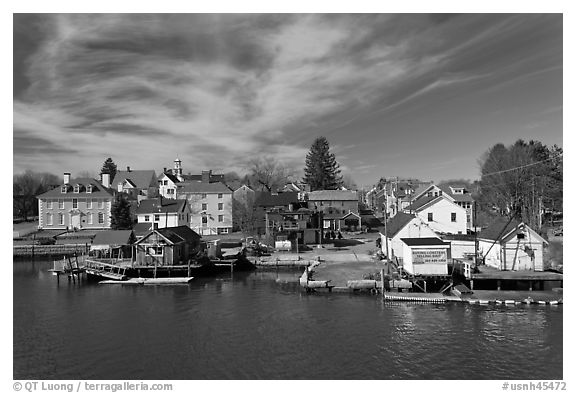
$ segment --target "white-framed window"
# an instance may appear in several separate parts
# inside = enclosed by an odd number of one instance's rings
[[[202,219],[202,226],[207,226],[208,220],[209,219],[205,216],[203,216]]]
[[[218,215],[218,222],[223,222],[224,220],[224,216],[222,215]]]
[[[167,194],[172,195],[174,194],[175,190],[173,189],[167,189]]]
[[[92,209],[92,199],[87,199],[87,207],[88,209]]]
[[[93,186],[90,184],[88,185],[87,185],[86,189],[86,193],[92,193]]]
[[[156,214],[154,216],[154,221],[160,221],[160,215]]]
[[[218,196],[219,199],[222,199],[223,198],[223,194],[221,193],[219,193]]]
[[[78,207],[78,200],[77,198],[73,198],[72,201],[72,205],[73,209],[77,209]]]
[[[68,186],[65,185],[61,186],[61,193],[65,193],[63,194],[67,193],[67,187]]]
[[[59,225],[64,225],[64,215],[61,213],[58,214],[59,218]]]
[[[58,201],[58,208],[60,209],[64,209],[64,200],[60,199]]]
[[[163,253],[163,247],[159,246],[151,246],[147,247],[147,253],[151,255],[162,255]]]
[[[200,209],[204,211],[207,210],[207,204],[206,203],[202,203],[202,209]]]
[[[206,199],[207,198],[207,194],[205,193],[203,193],[201,197],[203,198],[201,199]]]
[[[47,225],[53,225],[53,215],[51,214],[47,214]]]
[[[163,183],[163,185],[168,185],[168,180],[164,180]]]
[[[454,213],[451,213],[451,222],[456,222],[456,213],[452,212]]]
[[[74,191],[72,192],[76,193],[79,193],[80,191],[80,186],[81,185],[77,184],[75,185],[74,186]]]
[[[99,212],[98,215],[98,223],[100,224],[104,224],[104,214],[101,212]]]
[[[150,220],[150,216],[149,215],[145,215],[144,217],[144,221],[147,222],[151,221]]]
[[[88,216],[88,224],[93,224],[93,213],[89,213]]]
[[[428,222],[432,222],[433,220],[433,212],[432,214],[431,212],[427,214],[427,220]]]
[[[218,203],[218,210],[223,210],[223,203]]]
[[[46,201],[46,205],[47,209],[52,209],[53,207],[53,201],[49,199],[47,200]]]
[[[103,199],[99,199],[97,200],[98,204],[98,209],[103,209],[104,207],[104,201]]]

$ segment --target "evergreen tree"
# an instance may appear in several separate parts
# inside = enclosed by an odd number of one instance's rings
[[[335,190],[342,186],[343,181],[340,173],[339,164],[336,162],[335,155],[329,151],[329,143],[325,137],[318,137],[313,143],[309,152],[306,157],[306,165],[304,170],[305,174],[303,181],[310,186],[311,191],[318,190]]]
[[[117,167],[115,163],[113,162],[112,158],[107,158],[103,164],[101,171],[101,175],[105,173],[110,175],[110,182],[112,183],[113,180],[117,172]]]
[[[133,225],[133,222],[130,210],[130,203],[124,194],[118,193],[116,196],[111,208],[111,228],[116,230],[125,229],[131,229]]]

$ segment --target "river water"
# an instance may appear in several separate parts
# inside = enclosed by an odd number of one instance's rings
[[[459,304],[419,304],[383,302],[380,296],[339,294],[307,294],[300,291],[295,281],[300,273],[294,270],[274,270],[237,273],[196,280],[190,285],[138,287],[87,283],[75,284],[61,278],[60,283],[47,271],[52,265],[46,262],[14,262],[13,267],[14,300],[14,379],[377,379],[563,379],[563,306],[490,306]]]

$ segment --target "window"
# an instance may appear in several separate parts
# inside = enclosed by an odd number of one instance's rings
[[[59,209],[64,209],[64,200],[59,199],[58,201]]]
[[[52,200],[47,200],[46,203],[47,209],[51,209],[53,208],[53,204]]]
[[[172,195],[173,195],[175,190],[173,189],[167,189],[167,194]]]
[[[91,199],[87,199],[87,207],[88,209],[92,209],[92,201]]]
[[[164,180],[164,185],[168,185],[168,180]]]
[[[99,212],[98,215],[98,223],[100,224],[104,224],[104,214],[101,212]]]
[[[207,226],[208,218],[205,216],[203,216],[202,219],[202,226]]]
[[[218,210],[223,210],[223,203],[218,203]]]
[[[207,195],[206,193],[203,193],[201,197],[203,198],[201,199],[206,199]]]
[[[456,213],[451,213],[451,222],[456,222]]]
[[[90,213],[88,215],[88,224],[93,224],[93,215],[94,214]]]
[[[75,197],[72,201],[72,203],[73,209],[77,209],[78,207],[78,199],[76,198]]]
[[[467,215],[467,223],[470,223],[471,221],[471,217],[468,213]]]
[[[223,198],[223,194],[221,193],[219,193],[218,196],[219,199],[222,199]]]
[[[207,210],[207,204],[206,203],[202,203],[202,208],[203,212],[205,210]]]
[[[92,193],[92,188],[94,187],[90,184],[88,185],[87,185],[86,189],[86,193]]]
[[[72,192],[76,193],[79,193],[80,191],[80,186],[81,185],[77,184],[74,187],[74,191]]]
[[[525,238],[525,234],[523,233],[519,233],[518,232],[517,237],[518,240],[523,239]]]
[[[163,253],[163,247],[159,246],[149,246],[151,247],[147,247],[147,253],[151,255],[162,255]]]
[[[219,228],[218,231],[219,234],[228,234],[229,232],[229,228]]]
[[[47,214],[47,225],[53,225],[53,218],[52,214]]]
[[[61,193],[67,193],[67,187],[68,186],[65,185],[61,186]]]
[[[432,222],[433,220],[433,213],[428,213],[428,217],[426,218],[428,218],[428,222]]]
[[[218,215],[218,222],[223,222],[224,216],[222,215]]]
[[[61,213],[58,214],[59,218],[59,225],[64,225],[64,215]]]
[[[154,221],[159,221],[160,219],[160,215],[156,214],[154,216]]]
[[[99,209],[103,209],[104,207],[104,201],[105,200],[101,199],[96,200],[98,201],[98,207]]]
[[[144,217],[144,221],[147,222],[151,221],[150,220],[150,216],[149,215],[145,215]]]

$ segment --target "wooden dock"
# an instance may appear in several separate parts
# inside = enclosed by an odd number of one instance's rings
[[[87,274],[94,276],[98,278],[106,278],[111,280],[122,281],[127,279],[128,277],[126,274],[127,267],[125,266],[117,265],[86,259],[84,268]]]
[[[104,280],[99,282],[99,284],[109,284],[132,285],[177,285],[186,284],[190,283],[193,279],[193,277],[172,277],[170,278],[132,278],[125,280],[121,281],[115,280]]]

